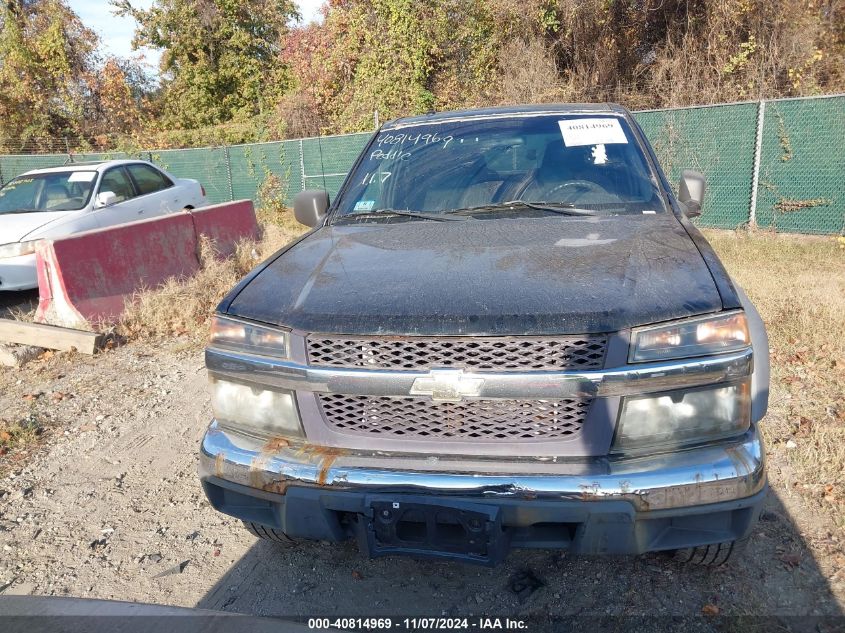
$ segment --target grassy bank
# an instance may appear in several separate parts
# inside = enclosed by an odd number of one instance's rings
[[[733,277],[743,288],[757,307],[767,326],[771,351],[772,377],[769,413],[762,428],[770,449],[781,454],[794,470],[794,486],[805,496],[831,509],[839,524],[845,524],[845,250],[836,239],[760,233],[706,231],[706,235]]]

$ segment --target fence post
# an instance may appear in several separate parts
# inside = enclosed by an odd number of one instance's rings
[[[754,156],[751,197],[749,211],[749,226],[756,229],[756,212],[759,181],[759,175],[761,159],[763,131],[765,112],[765,100],[761,99],[758,104],[757,123]]]
[[[306,178],[304,162],[303,141],[302,139],[299,139],[299,154],[300,164],[301,186],[300,191],[304,191],[306,188]]]
[[[226,165],[226,169],[227,181],[230,197],[230,201],[234,201],[233,181],[232,178],[230,156],[229,149],[227,145],[223,146]]]

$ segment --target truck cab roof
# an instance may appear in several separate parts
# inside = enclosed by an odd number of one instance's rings
[[[409,125],[414,125],[424,123],[437,123],[467,119],[500,118],[530,116],[562,114],[613,114],[628,115],[628,110],[618,104],[608,103],[585,104],[569,103],[560,103],[556,104],[543,104],[512,106],[503,106],[436,112],[394,119],[385,123],[381,129],[393,129]]]

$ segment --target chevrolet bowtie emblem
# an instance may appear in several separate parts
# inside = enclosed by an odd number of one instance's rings
[[[415,380],[409,392],[410,395],[429,396],[435,402],[460,402],[464,397],[479,396],[484,379],[465,376],[462,370],[440,369],[432,369],[427,376],[420,377]]]

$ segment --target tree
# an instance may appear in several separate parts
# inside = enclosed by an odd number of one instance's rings
[[[78,137],[81,133],[85,107],[89,94],[88,81],[96,63],[97,35],[84,26],[63,0],[6,0],[0,7],[0,135],[9,149],[50,149],[59,137]]]
[[[114,135],[129,137],[137,134],[141,131],[148,115],[153,114],[147,101],[154,90],[151,80],[140,63],[131,59],[123,59],[111,56],[93,72],[89,74],[89,89],[90,95],[85,107],[85,132],[95,146],[109,148],[114,145]]]
[[[282,55],[293,76],[292,89],[298,98],[285,97],[279,112],[300,122],[310,103],[324,131],[339,132],[369,129],[375,109],[383,119],[435,109],[448,109],[505,103],[556,101],[619,101],[633,108],[661,107],[841,91],[845,88],[845,0],[527,0],[328,0],[324,22],[295,29],[287,39]]]
[[[294,89],[315,105],[321,119],[330,131],[358,131],[371,127],[375,110],[384,119],[432,110],[485,105],[500,101],[499,80],[503,74],[499,61],[509,42],[518,38],[540,38],[542,51],[544,7],[549,3],[537,0],[330,0],[324,22],[295,29],[287,39],[283,55],[295,79]],[[546,90],[537,89],[536,94],[547,94]]]
[[[292,0],[157,0],[149,10],[134,8],[129,0],[112,0],[117,14],[132,16],[139,24],[133,42],[134,46],[147,46],[163,50],[161,63],[163,112],[160,124],[168,128],[197,128],[238,120],[245,120],[268,114],[288,85],[288,78],[279,56],[281,42],[287,31],[289,19],[298,16]]]

